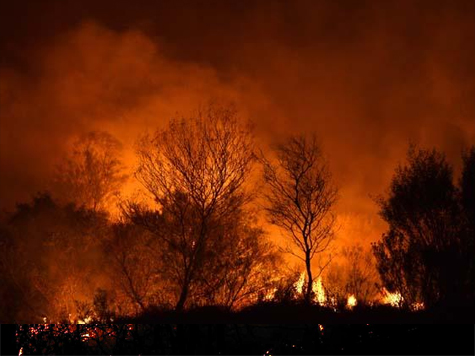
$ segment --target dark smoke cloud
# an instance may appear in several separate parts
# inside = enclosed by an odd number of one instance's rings
[[[187,112],[211,99],[236,102],[243,115],[256,121],[258,138],[263,142],[269,142],[290,132],[314,131],[319,135],[341,191],[342,235],[375,240],[383,224],[377,219],[375,203],[369,197],[385,191],[396,164],[402,161],[409,141],[444,150],[452,161],[458,161],[462,147],[475,142],[475,81],[473,65],[475,54],[475,5],[471,2],[416,2],[280,1],[231,2],[225,1],[146,1],[142,2],[116,1],[46,1],[2,4],[0,31],[1,68],[0,99],[0,192],[2,208],[8,208],[46,186],[55,163],[72,137],[86,131],[101,129],[110,131],[128,146],[127,162],[133,163],[132,143],[140,132],[163,124],[177,112]]]

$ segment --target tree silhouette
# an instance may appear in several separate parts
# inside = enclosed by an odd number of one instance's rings
[[[21,304],[19,309],[14,316],[16,321],[43,322],[43,317],[56,322],[77,318],[76,301],[82,298],[92,297],[95,285],[101,277],[98,271],[103,269],[101,254],[101,242],[107,231],[108,223],[104,214],[84,209],[78,209],[73,204],[63,205],[59,204],[46,194],[35,196],[32,202],[18,205],[15,211],[9,218],[5,227],[8,234],[8,244],[3,244],[2,255],[2,274],[11,286],[10,293],[14,293]]]
[[[371,250],[364,249],[362,245],[358,243],[357,244],[341,247],[341,256],[340,263],[332,262],[327,271],[324,283],[329,300],[335,299],[337,305],[346,306],[349,294],[355,296],[358,304],[368,305],[375,298],[378,293],[377,285],[378,279],[378,274],[375,265],[375,259]]]
[[[293,253],[292,249],[287,250],[306,263],[307,285],[305,296],[305,300],[310,303],[312,296],[313,277],[312,272],[312,260],[315,255],[326,250],[334,235],[333,230],[335,219],[332,209],[337,197],[337,189],[332,185],[330,172],[323,159],[315,137],[296,136],[289,139],[283,144],[277,146],[274,151],[278,160],[275,164],[262,155],[261,159],[264,169],[264,179],[269,189],[265,194],[267,214],[270,222],[282,228],[288,235],[293,244],[298,248],[303,255]]]
[[[250,196],[244,188],[244,184],[249,175],[254,158],[252,137],[249,130],[239,122],[236,110],[229,107],[217,107],[211,105],[191,117],[171,120],[167,128],[158,131],[152,136],[148,135],[142,138],[138,145],[139,166],[136,172],[136,177],[154,198],[161,213],[146,212],[138,206],[129,205],[132,217],[152,230],[169,251],[175,251],[168,267],[174,269],[173,277],[179,285],[179,296],[176,305],[177,310],[183,309],[189,297],[190,289],[194,288],[199,277],[199,273],[212,252],[210,248],[210,238],[223,223],[230,221],[230,217],[249,201]],[[160,224],[169,228],[163,229]]]
[[[462,236],[462,253],[463,251],[462,261],[465,261],[465,270],[467,274],[466,284],[464,287],[469,302],[472,306],[475,301],[475,227],[475,146],[473,146],[463,154],[463,167],[461,177],[459,182],[460,190],[460,201],[464,222],[465,230]]]
[[[462,178],[462,190],[453,184],[453,173],[443,154],[434,150],[424,150],[411,146],[407,157],[408,163],[404,166],[399,166],[392,180],[388,197],[379,199],[380,213],[382,217],[389,225],[389,229],[383,236],[382,240],[373,246],[379,271],[383,282],[389,290],[400,292],[407,307],[422,301],[426,307],[430,307],[440,304],[454,305],[462,302],[467,304],[467,297],[474,294],[467,289],[467,284],[470,279],[470,263],[473,267],[474,251],[468,244],[473,244],[473,237],[469,238],[468,219],[464,220],[469,214],[470,198],[465,198],[473,188],[475,180],[470,183],[468,177],[472,174],[472,158],[466,158]]]
[[[72,202],[79,206],[94,210],[105,208],[115,193],[117,193],[126,177],[123,173],[123,167],[119,156],[122,146],[120,142],[107,132],[90,132],[79,137],[74,143],[72,149],[57,168],[55,182],[56,185],[53,190],[58,192],[60,197],[68,202]]]
[[[161,286],[159,282],[158,277],[161,265],[157,259],[155,250],[151,244],[152,237],[149,231],[140,226],[124,221],[115,223],[112,227],[112,237],[105,245],[105,256],[107,256],[114,276],[113,283],[119,293],[124,294],[126,299],[132,304],[132,308],[122,301],[121,309],[126,313],[141,312],[145,311],[147,307],[153,304],[158,304]]]

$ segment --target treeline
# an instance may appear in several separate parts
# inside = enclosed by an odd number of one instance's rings
[[[126,174],[121,157],[121,144],[109,134],[97,132],[80,137],[58,168],[56,176],[46,193],[37,194],[29,203],[21,204],[2,221],[0,233],[1,322],[112,322],[118,318],[212,306],[229,311],[266,302],[311,305],[323,302],[316,285],[324,279],[325,305],[333,310],[347,307],[347,299],[351,294],[359,304],[370,305],[378,299],[383,288],[397,296],[400,306],[407,309],[462,305],[472,307],[474,298],[475,179],[475,148],[464,152],[461,179],[455,184],[452,169],[441,152],[410,148],[407,163],[397,168],[387,195],[378,200],[382,217],[390,226],[381,241],[373,246],[373,253],[359,245],[343,247],[339,264],[325,254],[334,239],[336,215],[333,209],[339,194],[317,141],[312,135],[294,136],[264,152],[256,144],[250,126],[239,120],[236,110],[230,107],[210,106],[188,117],[171,120],[165,128],[141,137],[136,144],[137,167],[132,176]],[[288,244],[278,248],[260,225],[261,210],[268,222],[279,227]],[[145,195],[124,199],[118,194],[126,181],[136,179],[144,189]],[[287,265],[284,252],[299,258],[305,274]],[[113,206],[119,213],[110,214]]]

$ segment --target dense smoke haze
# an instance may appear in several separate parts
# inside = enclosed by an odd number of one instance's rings
[[[2,210],[11,210],[17,202],[28,200],[32,194],[48,188],[55,165],[75,136],[94,130],[108,131],[124,143],[124,156],[130,172],[134,169],[134,144],[139,134],[165,125],[171,117],[188,113],[211,100],[235,103],[241,116],[255,123],[257,141],[264,147],[291,132],[315,132],[319,138],[340,191],[338,206],[341,238],[368,242],[378,239],[384,225],[377,215],[377,208],[371,197],[385,192],[396,165],[404,159],[409,141],[424,147],[435,147],[447,153],[449,161],[459,164],[462,149],[475,141],[475,80],[473,62],[475,55],[475,4],[471,2],[388,2],[250,1],[100,1],[16,1],[2,3],[0,13],[0,193]],[[128,182],[125,194],[134,191],[134,183]]]

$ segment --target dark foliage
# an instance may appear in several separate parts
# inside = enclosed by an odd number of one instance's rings
[[[392,181],[388,197],[379,199],[380,213],[389,226],[381,241],[373,246],[381,278],[387,290],[400,292],[407,308],[421,302],[428,308],[436,308],[460,305],[473,306],[474,296],[473,268],[475,257],[473,219],[475,176],[475,156],[473,148],[465,157],[462,176],[459,187],[453,183],[453,173],[443,154],[436,151],[422,150],[410,147],[407,165],[398,167]]]

